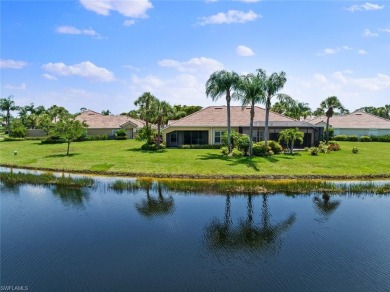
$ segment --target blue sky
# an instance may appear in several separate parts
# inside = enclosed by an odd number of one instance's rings
[[[205,96],[205,83],[212,72],[223,69],[235,71],[240,74],[254,72],[258,68],[266,69],[267,73],[286,71],[287,82],[282,92],[310,105],[314,110],[327,96],[336,95],[350,111],[365,106],[382,106],[390,103],[390,1],[259,1],[254,0],[238,1],[192,1],[106,0],[52,1],[4,0],[0,2],[1,12],[1,98],[13,95],[17,105],[33,104],[48,107],[55,104],[76,112],[85,107],[99,112],[108,109],[115,115],[135,108],[133,103],[143,92],[149,91],[158,98],[173,104],[199,105],[204,106],[225,104],[224,99],[214,102]]]

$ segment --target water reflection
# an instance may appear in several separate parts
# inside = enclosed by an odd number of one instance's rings
[[[138,212],[143,216],[148,218],[155,217],[161,217],[167,215],[172,214],[174,210],[174,200],[172,196],[165,197],[163,194],[163,189],[161,184],[159,183],[156,184],[157,192],[157,196],[153,196],[149,193],[153,188],[153,183],[151,182],[149,183],[145,183],[144,188],[146,192],[146,198],[141,200],[141,202],[136,202],[135,206]]]
[[[318,213],[323,216],[327,218],[333,213],[334,213],[336,209],[340,206],[341,202],[340,200],[333,200],[335,199],[330,200],[330,196],[328,193],[324,192],[321,197],[317,196],[316,195],[313,199],[314,206],[317,212]]]
[[[54,186],[52,190],[52,192],[54,196],[59,198],[64,205],[69,206],[80,208],[85,208],[84,203],[88,201],[89,199],[89,193],[88,189],[84,188],[74,188],[67,186]]]
[[[224,220],[214,219],[205,229],[205,243],[211,250],[224,249],[232,249],[269,250],[277,250],[281,244],[281,234],[289,229],[294,223],[296,219],[295,213],[290,214],[285,220],[274,224],[270,219],[271,215],[269,211],[267,195],[262,195],[263,199],[261,213],[261,217],[258,224],[254,218],[254,212],[253,208],[252,195],[247,195],[247,214],[246,219],[240,218],[238,226],[234,226],[230,218],[231,214],[230,210],[231,206],[229,195],[226,197],[225,210],[225,215]]]

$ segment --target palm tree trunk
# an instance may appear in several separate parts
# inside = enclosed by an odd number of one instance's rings
[[[70,140],[68,140],[67,148],[67,152],[66,155],[69,155],[70,145],[71,141],[70,143]]]
[[[9,110],[7,110],[6,120],[8,133],[8,136],[10,136],[10,114]]]
[[[254,112],[254,103],[252,102],[250,114],[250,133],[249,150],[249,154],[251,158],[253,155],[253,128]]]
[[[158,122],[158,128],[157,143],[157,147],[159,150],[160,146],[160,138],[161,124],[162,123]]]
[[[293,151],[294,141],[292,138],[291,143],[291,154],[293,154]]]
[[[231,147],[231,137],[230,120],[230,94],[228,91],[226,99],[227,101],[227,122],[228,132],[227,136],[228,142],[227,141],[228,145],[229,154],[230,154],[232,150]]]
[[[328,144],[329,140],[329,117],[327,117],[326,128],[326,144]]]
[[[268,127],[269,119],[270,103],[270,98],[267,98],[266,105],[266,109],[265,126],[264,135],[265,147],[267,150],[268,142],[269,131]]]

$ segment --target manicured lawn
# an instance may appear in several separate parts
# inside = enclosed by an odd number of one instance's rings
[[[98,171],[112,173],[123,173],[148,175],[152,175],[227,176],[237,175],[242,176],[288,175],[307,176],[314,175],[335,176],[364,176],[377,175],[390,176],[390,143],[381,143],[339,142],[343,150],[326,154],[319,154],[319,156],[311,156],[305,152],[300,152],[293,156],[285,154],[281,154],[266,158],[260,157],[251,158],[247,157],[239,158],[225,157],[220,154],[220,150],[211,150],[167,149],[160,152],[146,152],[139,149],[142,143],[134,140],[116,141],[111,140],[71,143],[70,156],[66,156],[66,144],[43,145],[38,141],[0,142],[0,165],[12,165],[21,167],[44,168],[78,171]],[[360,150],[358,154],[352,154],[352,147],[356,147]],[[17,155],[13,154],[16,149]]]

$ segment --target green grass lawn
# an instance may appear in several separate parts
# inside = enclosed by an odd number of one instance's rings
[[[340,142],[342,150],[328,154],[320,154],[316,156],[311,156],[306,152],[300,152],[293,156],[285,154],[281,154],[270,157],[238,158],[221,156],[220,150],[168,149],[157,152],[147,152],[139,149],[142,142],[131,140],[120,141],[111,140],[107,141],[76,142],[72,143],[70,148],[71,156],[66,156],[66,144],[44,145],[37,141],[0,142],[0,164],[31,168],[52,169],[71,171],[89,171],[111,173],[123,173],[153,176],[163,175],[214,176],[316,176],[390,176],[390,143],[373,142],[369,143],[353,142]],[[352,154],[352,147],[356,147],[360,150],[358,154]],[[18,155],[13,155],[16,150]]]

